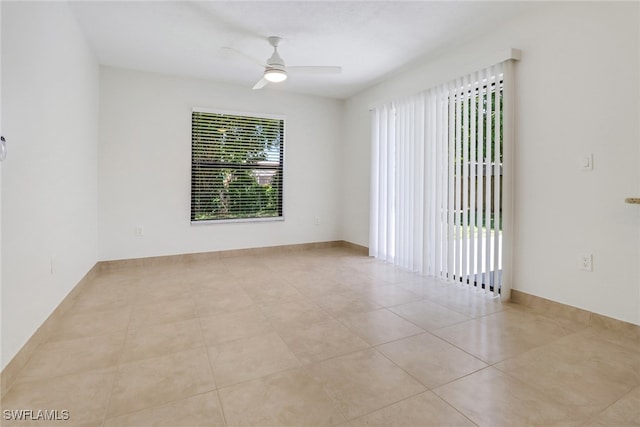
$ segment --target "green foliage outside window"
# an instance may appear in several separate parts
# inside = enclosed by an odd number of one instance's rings
[[[254,218],[282,217],[282,174],[284,143],[284,120],[280,119],[201,112],[194,112],[192,114],[192,170],[191,221],[203,221]]]

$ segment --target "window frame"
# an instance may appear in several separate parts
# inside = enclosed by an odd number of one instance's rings
[[[286,151],[284,147],[286,140],[286,116],[281,114],[239,111],[202,107],[194,107],[191,109],[189,122],[191,131],[190,170],[190,197],[189,212],[190,224],[193,226],[198,226],[216,224],[277,222],[285,220],[285,187]],[[237,218],[196,220],[192,219],[193,191],[193,113],[204,113],[246,117],[252,118],[282,120],[282,133],[283,139],[280,156],[282,164],[280,165],[281,175],[280,204],[280,215],[269,217],[253,217]]]

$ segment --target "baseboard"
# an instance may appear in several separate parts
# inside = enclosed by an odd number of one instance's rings
[[[98,263],[99,271],[109,271],[124,268],[151,266],[161,264],[187,264],[197,262],[213,261],[237,256],[260,255],[267,255],[301,251],[340,247],[345,247],[364,254],[368,254],[368,249],[359,245],[341,240],[333,241],[307,243],[242,249],[214,251],[208,252],[161,256],[118,260],[102,261]]]
[[[588,326],[594,326],[618,331],[634,338],[640,339],[640,325],[637,325],[578,308],[543,298],[520,291],[511,289],[511,302],[525,306],[535,311],[559,317],[573,320]]]
[[[71,290],[42,324],[21,348],[2,371],[0,374],[0,397],[4,397],[6,393],[12,386],[20,370],[24,367],[31,357],[34,351],[47,337],[67,311],[73,306],[77,297],[85,286],[95,278],[99,273],[98,264],[95,264]]]
[[[341,241],[343,247],[350,249],[362,255],[368,256],[369,254],[369,248],[361,245],[346,241]]]

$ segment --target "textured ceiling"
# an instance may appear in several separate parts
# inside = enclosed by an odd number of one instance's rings
[[[250,87],[261,78],[263,70],[257,65],[221,47],[229,46],[266,62],[272,51],[265,37],[275,35],[283,37],[279,50],[287,65],[341,65],[344,71],[338,75],[308,75],[296,74],[277,86],[269,85],[266,90],[275,89],[340,98],[346,98],[379,81],[386,75],[423,57],[430,55],[483,33],[518,14],[527,13],[535,6],[532,2],[390,1],[288,1],[81,1],[72,3],[72,8],[100,63],[105,65],[202,78]]]

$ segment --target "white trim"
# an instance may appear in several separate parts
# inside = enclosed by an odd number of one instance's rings
[[[252,223],[269,222],[284,221],[286,217],[282,216],[277,217],[266,217],[248,218],[226,219],[214,220],[210,220],[190,221],[190,225],[195,226],[217,224],[242,223]]]

